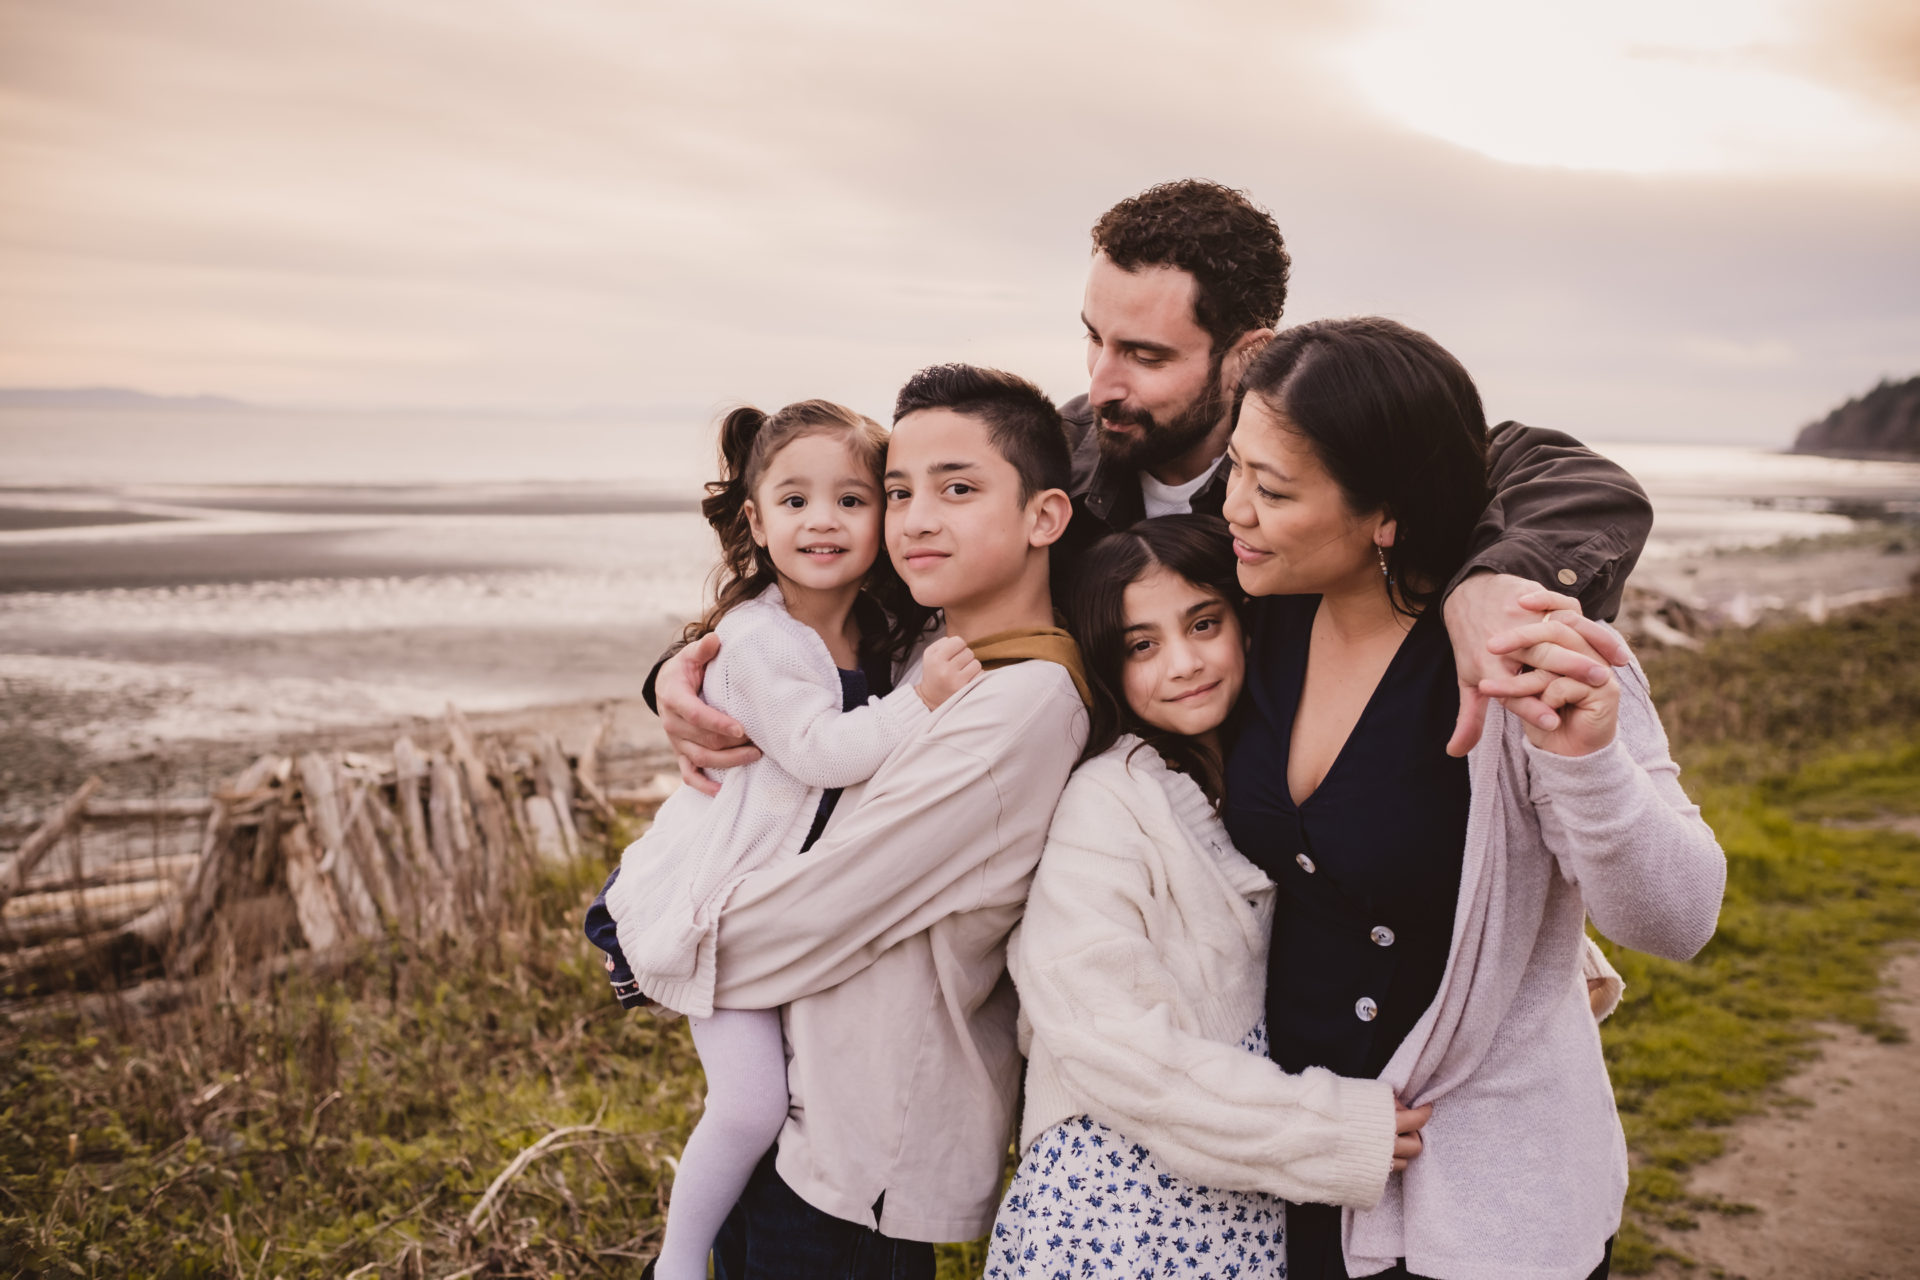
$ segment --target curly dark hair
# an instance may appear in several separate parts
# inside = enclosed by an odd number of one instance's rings
[[[1216,355],[1249,330],[1276,326],[1283,311],[1291,262],[1275,219],[1242,192],[1208,180],[1186,179],[1159,184],[1114,205],[1092,227],[1093,248],[1125,271],[1168,265],[1189,272],[1196,281],[1195,320],[1210,336]]]

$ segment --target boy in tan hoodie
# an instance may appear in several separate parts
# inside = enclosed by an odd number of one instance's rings
[[[823,835],[807,854],[753,873],[728,898],[720,918],[716,1006],[784,1009],[791,1110],[776,1149],[760,1167],[720,1236],[714,1256],[720,1280],[931,1280],[934,1242],[979,1238],[994,1218],[1019,1084],[1014,993],[1005,972],[1005,940],[1019,917],[1055,804],[1084,741],[1087,724],[1077,649],[1053,623],[1048,554],[1070,519],[1068,444],[1058,411],[1032,383],[998,371],[948,364],[919,372],[899,393],[885,479],[887,551],[919,603],[943,610],[946,632],[966,638],[987,671],[946,703],[867,783],[847,789]]]

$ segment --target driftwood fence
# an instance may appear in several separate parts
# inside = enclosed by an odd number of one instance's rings
[[[598,782],[599,739],[571,758],[552,735],[477,738],[458,711],[449,707],[444,745],[425,750],[403,735],[386,756],[341,751],[262,757],[206,799],[102,801],[91,778],[24,840],[0,875],[0,991],[44,989],[110,970],[127,958],[161,956],[175,977],[207,968],[225,916],[244,904],[290,906],[299,937],[292,942],[322,952],[357,938],[457,934],[501,918],[506,897],[540,863],[572,860],[614,820],[617,805],[649,808],[672,788],[664,777],[637,791],[607,793]],[[35,875],[47,855],[87,823],[198,823],[198,850],[83,866],[71,857],[51,875]]]

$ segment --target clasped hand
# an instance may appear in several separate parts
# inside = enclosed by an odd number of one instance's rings
[[[1463,756],[1479,739],[1488,700],[1497,700],[1519,719],[1530,741],[1538,748],[1564,756],[1580,756],[1601,749],[1614,740],[1620,687],[1612,668],[1632,661],[1626,644],[1609,628],[1585,617],[1577,600],[1507,575],[1482,575],[1467,578],[1446,602],[1445,615],[1456,658],[1462,709],[1448,753]]]

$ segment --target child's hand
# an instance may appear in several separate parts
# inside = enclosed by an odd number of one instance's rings
[[[946,636],[932,643],[923,656],[921,680],[917,687],[918,694],[929,709],[935,709],[982,672],[982,666],[963,639],[956,636]]]
[[[1412,1109],[1406,1108],[1400,1099],[1396,1098],[1396,1135],[1392,1164],[1393,1171],[1402,1171],[1423,1151],[1423,1141],[1420,1132],[1432,1115],[1432,1104]]]

